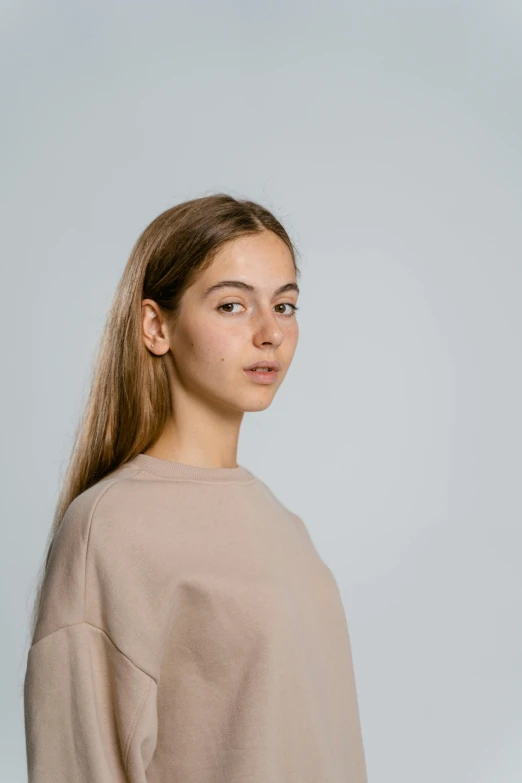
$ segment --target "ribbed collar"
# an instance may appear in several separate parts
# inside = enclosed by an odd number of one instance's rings
[[[245,467],[238,464],[235,468],[210,468],[191,465],[179,462],[161,459],[141,452],[128,463],[134,465],[147,472],[167,478],[182,479],[194,481],[222,483],[242,483],[254,481],[256,477]]]

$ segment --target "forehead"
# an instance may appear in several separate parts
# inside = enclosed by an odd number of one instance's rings
[[[271,231],[263,231],[262,233],[238,238],[230,241],[220,248],[210,265],[204,271],[200,277],[197,284],[199,288],[206,288],[221,279],[235,277],[257,286],[271,288],[279,282],[287,282],[295,279],[295,268],[291,252],[286,243]]]

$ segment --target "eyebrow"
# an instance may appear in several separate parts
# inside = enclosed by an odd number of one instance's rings
[[[256,288],[252,285],[242,281],[232,280],[225,280],[217,283],[204,290],[203,297],[207,297],[210,293],[223,288],[230,288],[228,287],[236,288],[250,292],[256,291]],[[299,286],[295,282],[290,282],[285,284],[274,291],[274,295],[276,295],[292,290],[298,293],[300,292]]]

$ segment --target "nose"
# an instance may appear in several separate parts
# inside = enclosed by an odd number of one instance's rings
[[[284,335],[283,330],[275,314],[271,309],[268,312],[264,311],[261,313],[254,333],[254,341],[259,344],[269,343],[277,346],[282,342]]]

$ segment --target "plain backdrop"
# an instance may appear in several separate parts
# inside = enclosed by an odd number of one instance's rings
[[[282,501],[303,518],[320,553],[338,580],[349,622],[369,783],[520,783],[522,776],[521,400],[522,8],[519,2],[387,2],[361,1],[153,2],[15,2],[2,2],[0,51],[2,89],[1,266],[2,319],[1,666],[0,781],[14,783],[26,780],[22,690],[33,587],[78,418],[88,389],[95,347],[117,282],[137,236],[157,214],[180,201],[220,191],[262,202],[283,222],[300,251],[300,339],[291,369],[269,410],[245,415],[237,460],[265,480]]]

